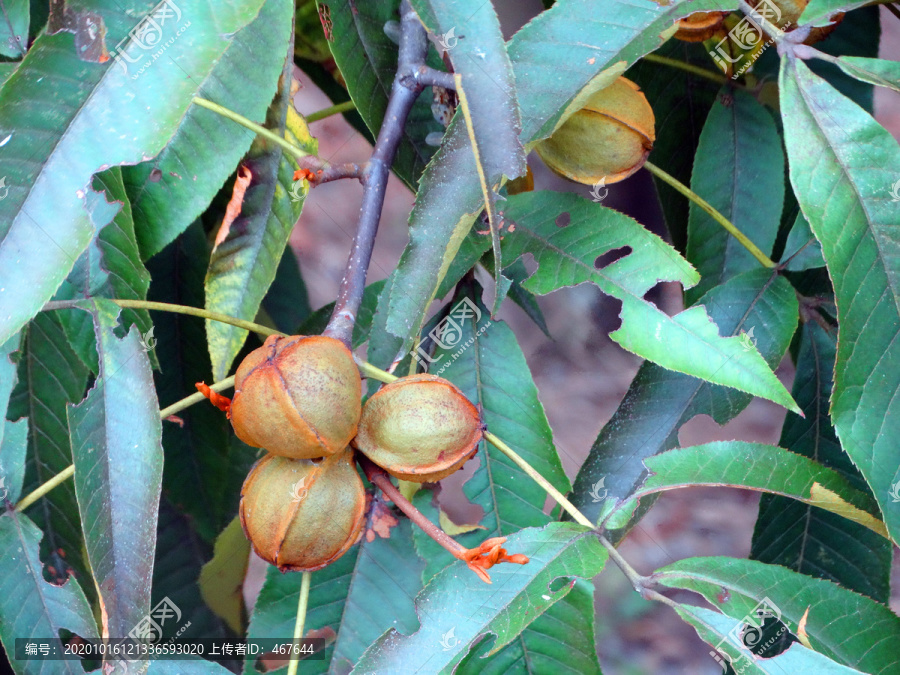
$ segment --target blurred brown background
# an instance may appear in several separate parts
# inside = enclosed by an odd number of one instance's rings
[[[612,343],[605,335],[618,324],[617,309],[595,287],[587,284],[538,299],[554,339],[550,340],[511,302],[500,313],[517,335],[539,389],[565,470],[572,479],[601,428],[615,411],[641,361]],[[722,671],[708,654],[709,648],[667,607],[639,598],[618,569],[611,563],[597,579],[597,641],[604,672],[613,675],[639,674],[718,673]],[[666,492],[619,549],[642,574],[689,556],[748,556],[759,496],[753,492],[728,489],[703,488]],[[362,191],[356,181],[338,181],[312,189],[291,241],[301,265],[314,309],[334,300],[352,239]],[[692,420],[679,432],[683,446],[730,438],[777,444],[785,410],[757,398],[736,420],[721,428],[705,415]],[[394,177],[389,188],[368,282],[385,278],[394,267],[407,241],[406,220],[413,203],[413,194]],[[604,204],[628,213],[658,232],[661,223],[649,174],[643,170],[627,181],[612,186]],[[368,157],[372,147],[338,115],[311,125],[320,145],[320,155],[332,162],[359,161]],[[508,36],[543,8],[540,0],[494,0]],[[876,117],[896,136],[900,136],[900,94],[879,88],[876,93]],[[448,481],[442,496],[451,515],[462,522],[468,514],[460,485],[473,471],[474,463]],[[900,61],[900,21],[882,8],[882,57]],[[532,155],[528,160],[535,174],[536,188],[578,192],[587,198],[588,188],[556,178]],[[295,100],[299,112],[307,114],[329,106],[331,102],[299,71],[302,88]],[[670,314],[681,310],[681,292],[678,286],[661,289],[661,307]],[[786,359],[777,372],[789,389],[793,375],[792,364]]]

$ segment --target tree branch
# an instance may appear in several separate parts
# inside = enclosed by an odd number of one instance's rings
[[[426,32],[406,0],[401,3],[401,31],[398,66],[381,129],[378,135],[372,157],[366,166],[360,179],[364,188],[356,234],[331,319],[323,334],[341,340],[350,348],[353,329],[364,290],[367,272],[381,215],[390,169],[402,136],[408,115],[424,85],[417,80],[417,73],[424,62],[427,46]]]

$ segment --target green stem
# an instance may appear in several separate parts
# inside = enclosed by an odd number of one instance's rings
[[[643,60],[656,63],[683,70],[700,77],[710,80],[719,84],[725,84],[729,82],[729,79],[719,73],[675,59],[651,53],[644,56]]]
[[[311,572],[302,572],[301,585],[296,619],[293,637],[293,643],[296,647],[304,632],[311,578]],[[292,657],[289,662],[287,675],[296,675],[299,667],[299,657]]]
[[[768,268],[775,268],[776,264],[770,259],[748,238],[733,224],[707,202],[689,188],[672,176],[657,166],[648,161],[644,165],[651,173],[666,183],[693,202],[704,211],[733,236],[764,266]]]
[[[583,514],[545,478],[525,460],[504,442],[491,432],[486,430],[483,437],[510,459],[549,494],[557,503],[579,523],[591,529],[595,529],[595,525]]]
[[[20,500],[16,507],[16,512],[21,512],[46,494],[69,478],[74,476],[75,465],[71,465],[41,485],[27,496]]]
[[[356,109],[355,103],[351,100],[345,102],[333,105],[329,107],[313,113],[305,117],[307,123],[310,124],[333,115],[351,111]]]
[[[21,512],[56,487],[74,475],[75,470],[74,463],[51,478],[19,501],[16,506],[16,511]],[[160,418],[164,420],[170,416],[188,407],[205,399],[203,394],[197,392],[165,408],[160,411]],[[232,376],[210,386],[213,391],[219,392],[233,386],[235,377]]]
[[[256,323],[243,320],[228,315],[199,308],[175,304],[141,300],[119,299],[109,300],[121,307],[153,310],[190,315],[228,324],[266,336],[273,335],[286,335],[281,332]],[[66,301],[52,301],[45,304],[42,311],[73,308],[78,307],[80,301],[76,300]]]
[[[194,97],[193,103],[213,111],[243,126],[273,142],[279,145],[286,151],[298,159],[308,156],[309,154],[272,131],[257,124],[237,113],[220,105],[199,97]]]

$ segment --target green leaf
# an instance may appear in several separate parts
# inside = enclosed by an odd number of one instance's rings
[[[253,175],[245,194],[240,214],[231,225],[226,238],[213,248],[205,283],[206,293],[205,309],[252,321],[275,275],[294,225],[299,218],[308,188],[301,194],[293,185],[294,165],[281,147],[260,136],[255,141],[242,165]],[[248,334],[247,330],[217,321],[206,320],[206,329],[213,370],[213,378],[217,381],[226,377]],[[283,79],[283,88],[269,109],[265,127],[283,133],[290,99],[290,71],[286,70]],[[307,135],[299,140],[302,148],[314,155],[318,145],[309,135],[305,122],[301,122]],[[287,63],[293,69],[292,58]]]
[[[450,48],[449,37],[447,53],[457,80],[457,92],[475,162],[484,204],[489,215],[495,258],[500,259],[499,217],[496,212],[495,186],[500,184],[503,176],[513,178],[526,174],[525,152],[519,137],[521,128],[514,76],[499,22],[492,4],[477,0],[450,1],[446,0],[411,0],[411,4],[425,27],[436,36],[452,36],[457,26],[466,31]],[[497,311],[502,300],[500,269],[495,274],[496,289],[493,311]]]
[[[17,381],[17,364],[20,356],[12,356],[22,349],[22,335],[17,333],[0,346],[0,407],[4,411],[0,418],[5,419],[7,415],[10,399]],[[0,438],[2,438],[2,430],[0,430]]]
[[[802,271],[826,266],[822,256],[821,245],[813,234],[805,216],[800,211],[789,233],[782,258],[782,262],[787,262],[786,269],[790,271]]]
[[[883,59],[848,56],[841,56],[836,59],[836,64],[847,74],[862,81],[875,85],[889,88],[900,92],[900,63]]]
[[[492,585],[485,584],[460,562],[454,563],[436,575],[416,598],[416,607],[421,625],[416,632],[405,635],[393,629],[369,647],[352,672],[413,672],[422,669],[435,673],[452,667],[468,654],[470,645],[484,635],[496,635],[493,645],[488,655],[496,653],[556,602],[569,593],[574,580],[557,589],[553,582],[560,577],[592,578],[602,570],[607,555],[606,551],[592,534],[573,524],[551,523],[540,529],[528,528],[513,534],[504,546],[508,551],[527,555],[531,561],[525,565],[502,564],[491,568]]]
[[[781,621],[796,635],[799,622],[808,609],[806,631],[814,649],[841,664],[867,673],[878,674],[895,672],[900,656],[894,646],[900,635],[900,619],[885,606],[828,581],[811,578],[775,565],[768,565],[754,561],[719,557],[684,559],[654,573],[654,579],[667,587],[688,589],[700,593],[716,608],[733,619],[755,616],[752,611],[762,599],[768,598],[768,605],[777,607]]]
[[[519,637],[487,660],[483,656],[490,648],[489,641],[482,642],[465,657],[454,672],[460,674],[485,675],[505,675],[509,673],[545,673],[581,675],[588,673],[601,673],[597,657],[594,634],[594,588],[592,582],[582,579],[576,579],[571,591],[522,631]]]
[[[229,45],[234,34],[255,17],[263,0],[241,0],[225,5],[208,2],[193,3],[189,15],[178,24],[171,16],[161,40],[168,40],[178,30],[190,31],[190,36],[175,39],[162,58],[151,62],[141,74],[118,66],[119,58],[104,64],[82,61],[77,54],[72,33],[40,34],[18,69],[0,90],[0,127],[12,135],[0,150],[0,162],[10,167],[7,178],[8,196],[0,202],[0,315],[6,317],[0,330],[0,342],[4,342],[41,308],[61,283],[89,243],[94,230],[85,203],[93,174],[102,168],[138,162],[157,154],[175,132],[201,83]],[[104,8],[108,45],[121,42],[153,6],[145,1],[129,0]],[[123,59],[150,56],[133,40],[125,48]]]
[[[161,602],[166,599],[178,607],[181,617],[174,616],[161,625],[163,641],[177,636],[181,640],[190,640],[196,638],[217,638],[234,637],[234,633],[229,632],[222,620],[214,614],[202,597],[199,581],[202,566],[211,556],[210,546],[201,539],[195,529],[191,526],[189,517],[178,512],[164,497],[160,502],[156,555],[153,572],[153,582],[151,606],[155,608]],[[244,562],[250,557],[247,549]]]
[[[0,422],[0,431],[3,435],[0,439],[0,456],[2,460],[0,464],[0,503],[7,501],[11,504],[17,502],[22,494],[22,487],[25,476],[25,465],[28,446],[28,422],[26,418],[16,422],[3,419]]]
[[[56,299],[66,299],[100,297],[137,300],[146,300],[151,278],[141,260],[136,240],[131,208],[124,187],[120,168],[116,167],[97,175],[93,182],[93,189],[118,211],[109,224],[101,227],[89,246],[79,259],[73,271],[56,294]],[[64,312],[59,316],[71,345],[93,372],[97,372],[98,362],[91,316],[84,312]],[[144,342],[152,349],[148,352],[153,364],[158,367],[155,354],[152,350],[153,328],[147,309],[122,309],[122,325],[125,330],[136,324]],[[95,217],[95,221],[106,222],[108,217]],[[100,207],[101,212],[109,209],[104,202]]]
[[[207,109],[192,104],[188,109],[171,140],[154,160],[123,169],[126,186],[133,205],[141,252],[145,259],[157,254],[202,213],[230,175],[255,138],[255,133]],[[260,4],[259,14],[238,31],[224,48],[217,62],[194,82],[199,85],[196,95],[223,105],[255,122],[262,122],[268,103],[273,97],[290,43],[293,3],[289,0],[271,0]],[[191,7],[191,23],[195,21]]]
[[[391,528],[389,538],[382,538],[374,533],[364,535],[359,547],[339,625],[334,627],[337,633],[331,665],[331,671],[347,672],[359,659],[367,648],[389,629],[407,633],[415,630],[417,623],[414,600],[421,588],[424,563],[413,551],[412,525],[404,517],[399,524]],[[372,527],[371,514],[367,530]]]
[[[204,540],[211,543],[236,514],[241,485],[257,451],[239,442],[230,431],[230,424],[223,413],[211,405],[202,402],[178,413],[183,425],[167,421],[163,427],[163,442],[165,457],[163,482],[168,499],[182,512],[191,517],[193,525]],[[157,393],[161,406],[168,406],[196,391],[195,383],[213,381],[203,318],[159,311],[155,316],[157,344],[156,351],[166,368],[156,374]],[[195,307],[202,306],[204,299],[203,283],[209,257],[209,247],[200,222],[193,225],[163,251],[147,263],[153,278],[149,294],[151,300],[175,303]]]
[[[30,20],[30,0],[6,0],[0,8],[0,55],[17,59],[25,55],[27,50]]]
[[[43,577],[43,568],[38,553],[42,533],[28,517],[11,510],[0,515],[0,550],[5,552],[0,558],[0,639],[15,674],[71,673],[78,674],[85,672],[78,661],[50,661],[30,660],[20,661],[15,659],[15,639],[23,637],[57,637],[60,630],[68,630],[87,638],[97,637],[97,629],[88,603],[77,581],[73,577],[60,586],[46,582]]]
[[[720,88],[716,82],[686,70],[643,59],[629,69],[627,77],[639,85],[652,108],[655,116],[656,139],[649,160],[685,184],[690,184],[693,161],[704,122]],[[654,177],[654,181],[668,230],[674,246],[680,251],[685,251],[690,202],[665,182]],[[702,44],[688,43],[672,39],[663,44],[654,54],[683,62],[705,69],[710,69],[710,57]]]
[[[75,468],[75,486],[91,568],[101,597],[104,636],[125,637],[150,611],[150,593],[162,472],[161,426],[150,365],[136,330],[132,329],[124,339],[119,339],[113,331],[117,327],[118,307],[106,300],[96,300],[91,310],[95,322],[100,371],[97,382],[82,403],[67,409]]]
[[[312,574],[306,626],[308,630],[332,630],[336,635],[336,641],[327,647],[322,660],[312,660],[302,666],[304,673],[345,672],[357,661],[367,646],[393,625],[407,632],[415,629],[417,622],[412,600],[421,588],[422,561],[412,552],[411,524],[404,518],[390,530],[390,537],[385,539],[374,534],[371,543],[365,534],[360,544],[352,548],[336,562]],[[275,635],[292,635],[296,614],[301,574],[281,574],[276,568],[270,566],[250,623],[248,637],[269,637]],[[244,673],[255,672],[249,663]]]
[[[775,446],[737,441],[726,441],[669,450],[644,461],[650,475],[625,504],[618,505],[605,522],[609,529],[618,529],[628,524],[639,499],[647,495],[671,489],[695,486],[717,486],[738,487],[767,492],[783,496],[839,514],[887,537],[883,523],[871,514],[877,513],[877,506],[871,496],[854,488],[838,473],[803,456]]]
[[[317,3],[320,13],[327,11],[332,24],[332,36],[329,46],[357,110],[374,136],[379,133],[397,68],[398,46],[384,32],[385,23],[399,20],[399,0],[382,0],[378,2],[356,2],[352,0],[330,0]],[[431,113],[429,95],[422,95],[410,112],[392,169],[413,190],[436,148],[424,143],[428,133],[442,129]]]
[[[777,235],[784,197],[784,155],[780,138],[774,120],[768,110],[749,93],[729,88],[721,91],[706,120],[694,160],[691,188],[743,232],[768,256],[771,252]],[[758,268],[759,263],[747,249],[701,209],[691,201],[686,258],[694,265],[701,276],[700,282],[686,293],[686,303],[691,304],[712,287],[742,272]]]
[[[451,303],[449,314],[430,335],[437,336],[437,347],[431,356],[417,351],[418,358],[427,362],[429,372],[447,379],[460,388],[470,401],[481,408],[484,422],[491,431],[507,441],[512,448],[558,489],[565,492],[569,485],[555,448],[551,429],[524,356],[513,332],[504,322],[492,319],[480,299],[481,287],[473,282],[462,287]],[[475,458],[479,466],[463,486],[464,493],[472,503],[480,506],[484,513],[478,524],[486,528],[461,535],[458,539],[465,547],[476,547],[487,537],[509,535],[522,528],[540,526],[550,521],[543,511],[547,494],[493,445],[483,441]],[[426,579],[454,560],[418,529],[415,533],[417,547],[428,562]],[[422,491],[415,498],[416,505],[437,520],[428,492]]]
[[[737,4],[730,0],[708,0],[664,6],[650,4],[638,7],[623,0],[610,1],[600,17],[590,0],[574,0],[555,5],[532,20],[509,41],[508,53],[513,66],[522,119],[521,141],[526,145],[549,133],[568,104],[594,77],[621,60],[627,65],[659,46],[661,33],[676,20],[690,13],[707,9],[732,9]],[[451,123],[440,149],[424,174],[410,218],[410,242],[399,263],[386,307],[386,330],[400,339],[400,352],[411,348],[436,289],[483,204],[473,152],[462,121],[458,114]]]
[[[83,400],[89,372],[69,346],[56,313],[41,313],[32,320],[24,330],[24,347],[19,361],[18,380],[7,415],[11,420],[28,416],[28,453],[23,494],[27,494],[72,464],[72,455],[66,418],[66,405]],[[26,510],[43,532],[45,551],[51,557],[47,559],[61,573],[70,566],[78,579],[90,580],[89,567],[85,556],[74,486],[71,481],[65,481]],[[86,584],[86,593],[90,598],[94,595],[93,584]],[[57,553],[62,548],[65,560]]]
[[[666,370],[652,363],[643,363],[617,411],[598,436],[576,478],[572,498],[573,503],[592,520],[597,520],[604,504],[603,490],[608,490],[608,495],[620,499],[628,497],[639,483],[645,470],[643,459],[678,446],[678,432],[681,426],[698,414],[710,415],[718,425],[724,425],[750,404],[752,396],[724,387],[710,385],[696,378]],[[785,279],[767,270],[760,269],[739,275],[709,292],[699,301],[708,308],[711,317],[725,335],[754,332],[756,347],[772,368],[777,366],[787,350],[797,326],[798,310],[795,291]]]
[[[759,659],[752,657],[746,649],[742,649],[734,635],[734,631],[742,625],[722,614],[705,608],[682,605],[678,605],[675,609],[684,620],[695,628],[700,638],[717,648],[709,653],[723,666],[727,661],[736,672],[745,673],[781,675],[792,672],[801,673],[813,672],[824,675],[851,675],[860,671],[837,664],[832,660],[798,643],[791,644],[787,650],[775,657]]]
[[[890,595],[891,544],[880,536],[853,522],[811,506],[778,497],[762,495],[750,557],[765,563],[778,564],[808,575],[831,580],[886,604]],[[803,326],[793,392],[806,415],[805,419],[789,413],[783,426],[780,445],[838,471],[854,489],[869,492],[865,482],[846,454],[842,451],[828,416],[828,402],[830,397],[835,356],[835,336],[826,332],[813,320]]]
[[[790,395],[755,348],[747,348],[741,339],[722,336],[703,307],[695,306],[670,317],[642,297],[659,281],[677,281],[688,287],[697,282],[697,273],[673,248],[628,217],[570,193],[535,192],[516,195],[508,200],[504,217],[515,223],[515,231],[505,235],[503,247],[507,261],[531,252],[538,265],[537,271],[522,284],[525,289],[540,294],[590,281],[594,283],[605,293],[622,301],[621,327],[609,336],[625,349],[665,367],[771,400],[793,410],[798,410]],[[603,254],[620,247],[631,249],[629,254],[599,270],[595,261]],[[571,224],[559,228],[556,220],[566,213]]]
[[[225,620],[230,629],[237,634],[243,634],[244,612],[243,585],[250,559],[250,543],[244,534],[239,517],[235,517],[216,539],[213,557],[201,569],[198,584],[204,601],[215,614]]]
[[[289,245],[283,253],[276,272],[275,278],[262,302],[262,308],[272,321],[277,329],[289,334],[296,334],[297,327],[312,313],[309,301],[306,285],[302,277],[297,257]]]
[[[801,61],[785,60],[780,78],[781,102],[792,184],[804,213],[821,245],[834,288],[840,329],[831,407],[832,420],[844,449],[864,475],[882,509],[885,522],[895,541],[900,540],[900,503],[890,499],[891,485],[900,479],[900,449],[895,441],[900,431],[900,370],[893,365],[900,357],[900,343],[895,340],[900,322],[900,202],[891,201],[890,189],[900,172],[900,148],[890,134],[865,112],[810,72]]]

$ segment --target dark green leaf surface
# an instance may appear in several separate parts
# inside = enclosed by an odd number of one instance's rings
[[[482,642],[463,659],[454,673],[476,675],[505,675],[511,673],[544,673],[582,675],[589,673],[600,674],[594,638],[594,590],[592,581],[576,579],[571,591],[526,628],[519,637],[487,660],[482,656],[490,650],[489,641]]]
[[[306,286],[301,274],[297,257],[289,245],[283,253],[276,272],[275,278],[262,302],[262,308],[274,324],[277,329],[289,334],[295,334],[297,328],[312,312]]]
[[[716,649],[718,653],[709,653],[723,663],[727,660],[736,672],[763,675],[782,675],[786,673],[813,673],[824,675],[851,675],[860,671],[840,665],[827,657],[809,649],[798,643],[794,643],[784,652],[773,658],[756,659],[746,650],[742,650],[734,636],[734,631],[742,626],[733,619],[709,609],[684,605],[680,605],[676,610],[680,616],[697,630],[698,635]]]
[[[655,117],[656,138],[649,160],[686,185],[690,184],[693,160],[705,120],[720,88],[715,82],[682,69],[642,59],[627,71],[627,77],[639,85],[651,106]],[[680,251],[685,251],[690,202],[666,183],[654,177],[659,200],[673,245]],[[705,69],[710,68],[710,57],[702,44],[684,42],[672,39],[655,51],[655,55],[678,60]]]
[[[177,512],[166,499],[162,499],[160,505],[157,538],[156,557],[153,571],[152,608],[167,598],[179,608],[180,618],[174,616],[163,625],[163,639],[171,639],[178,633],[178,639],[213,638],[234,637],[227,630],[222,620],[215,616],[201,596],[198,580],[202,565],[212,556],[209,545],[200,538],[187,517]]]
[[[108,225],[103,226],[76,264],[74,269],[55,296],[58,299],[101,297],[122,299],[145,300],[151,277],[142,263],[136,240],[131,208],[122,180],[122,172],[118,166],[96,175],[92,186],[117,212]],[[68,311],[59,315],[71,345],[78,353],[80,358],[96,373],[98,364],[92,320],[88,313]],[[151,347],[150,356],[153,364],[158,365],[152,347],[152,325],[147,309],[122,309],[122,324],[125,330],[136,324],[145,343]],[[95,222],[106,222],[109,218],[93,215]],[[110,210],[104,203],[98,207],[102,211]]]
[[[27,494],[72,464],[72,456],[66,417],[66,405],[82,401],[88,381],[88,371],[69,346],[59,320],[54,313],[41,313],[26,327],[24,349],[19,361],[18,382],[7,414],[10,420],[28,416],[28,455],[23,493]],[[72,568],[77,578],[83,582],[89,597],[94,595],[88,565],[83,553],[83,542],[73,481],[66,481],[28,508],[27,512],[44,534],[44,550],[50,552],[64,551],[66,560],[56,559],[55,566]]]
[[[0,129],[12,135],[0,149],[0,162],[9,167],[6,183],[10,192],[0,204],[0,315],[6,317],[0,329],[0,342],[4,342],[48,301],[89,243],[94,229],[85,205],[93,174],[102,168],[141,161],[157,154],[174,134],[202,81],[228,46],[233,35],[256,16],[263,0],[242,0],[224,5],[207,1],[192,3],[188,20],[192,26],[166,50],[166,57],[151,62],[144,72],[120,67],[118,58],[102,64],[79,60],[72,33],[41,34],[16,72],[0,90]],[[144,0],[131,0],[104,7],[107,45],[118,45],[155,4]],[[150,58],[140,45],[130,41],[124,53],[129,58]],[[173,17],[162,39],[179,29]]]
[[[332,629],[336,634],[336,641],[327,647],[323,660],[311,660],[301,666],[303,673],[348,672],[366,648],[391,627],[406,632],[414,631],[417,624],[413,601],[421,586],[422,561],[414,554],[410,522],[402,517],[398,526],[390,528],[390,538],[384,539],[374,534],[371,543],[366,537],[337,561],[312,575],[306,626],[308,630]],[[292,634],[296,616],[300,574],[283,574],[271,566],[250,622],[248,637],[268,637]],[[252,665],[248,664],[243,672],[253,673]]]
[[[30,18],[30,0],[5,0],[0,7],[0,55],[16,59],[20,58],[26,53],[28,41]]]
[[[104,633],[111,637],[126,637],[150,611],[150,593],[162,472],[161,426],[149,361],[134,328],[123,340],[114,335],[119,309],[106,300],[97,300],[91,310],[95,322],[100,371],[97,381],[82,404],[67,409],[75,468],[75,485],[88,555],[102,601]]]
[[[645,470],[643,460],[664,450],[678,446],[678,429],[697,414],[709,414],[720,426],[731,420],[751,402],[751,396],[725,387],[709,385],[698,379],[666,370],[652,363],[645,363],[641,367],[618,409],[597,438],[575,481],[572,502],[590,518],[597,519],[604,501],[597,498],[605,488],[610,496],[621,499],[630,495]],[[753,331],[757,348],[773,369],[784,356],[796,328],[798,311],[794,290],[787,281],[763,269],[740,274],[700,299],[724,336]],[[601,479],[604,485],[594,490]]]
[[[642,297],[659,281],[677,281],[688,287],[697,282],[697,273],[673,248],[628,217],[570,193],[534,192],[511,197],[504,213],[506,218],[515,223],[515,231],[506,235],[503,244],[504,255],[509,262],[527,253],[534,255],[538,270],[522,284],[525,289],[540,294],[590,281],[605,293],[622,301],[621,327],[609,336],[624,348],[667,368],[769,399],[790,409],[797,409],[790,395],[755,348],[747,348],[741,340],[722,335],[702,306],[695,306],[671,317]],[[606,252],[620,248],[630,249],[630,253],[598,270],[596,260]],[[557,218],[568,213],[570,224],[560,229]]]
[[[252,321],[275,275],[292,230],[300,215],[308,187],[300,191],[293,187],[294,163],[279,146],[259,135],[242,165],[253,176],[245,194],[240,214],[230,227],[227,237],[212,250],[205,283],[206,293],[205,307],[209,310]],[[247,337],[249,331],[222,322],[206,320],[206,329],[214,380],[224,379]],[[283,134],[288,107],[291,103],[289,70],[285,71],[282,90],[268,109],[265,127]],[[299,139],[302,148],[314,155],[317,151],[317,144],[307,133],[307,137]],[[290,58],[286,64],[292,70],[293,64]]]
[[[230,424],[223,413],[211,405],[199,404],[177,413],[184,426],[171,422],[163,422],[163,443],[165,455],[164,488],[171,503],[192,518],[194,527],[203,539],[211,543],[235,514],[244,471],[254,460],[256,451],[238,443],[229,430]],[[164,368],[155,376],[160,406],[168,406],[194,392],[196,382],[212,382],[212,376],[203,318],[160,312],[154,315],[158,343],[156,349]],[[200,223],[196,223],[147,264],[153,275],[150,299],[198,307],[203,305],[204,297],[203,283],[209,257],[209,248]]]
[[[384,25],[389,21],[399,22],[399,0],[381,0],[377,2],[356,2],[352,0],[331,0],[327,3],[318,2],[320,13],[327,4],[331,21],[333,38],[329,43],[334,58],[358,111],[374,136],[379,132],[397,67],[398,47],[384,32]],[[441,130],[441,125],[434,118],[430,108],[430,95],[426,92],[417,101],[410,113],[392,170],[411,188],[415,187],[435,149],[424,142],[429,132]]]
[[[882,537],[853,522],[811,506],[765,494],[761,499],[750,557],[765,563],[778,564],[811,576],[828,579],[882,602],[887,602],[890,594],[891,544]],[[865,482],[839,444],[828,415],[835,356],[835,335],[828,333],[815,322],[810,321],[803,326],[793,390],[795,398],[804,410],[805,419],[789,413],[783,426],[780,445],[839,472],[855,489],[868,492]]]
[[[188,109],[170,142],[153,160],[122,169],[133,208],[141,251],[145,259],[157,254],[203,212],[230,175],[255,138],[254,133],[208,109],[193,104]],[[270,0],[262,4],[257,17],[235,34],[213,67],[194,82],[199,85],[198,96],[222,105],[258,123],[263,121],[268,103],[272,99],[289,47],[293,10],[292,0]]]
[[[503,322],[491,319],[487,309],[480,301],[480,286],[472,284],[463,289],[452,301],[448,320],[428,371],[446,378],[458,386],[473,403],[480,406],[487,427],[502,438],[556,487],[565,493],[569,486],[554,445],[552,433],[523,354],[511,329]],[[466,497],[485,512],[478,524],[484,528],[457,537],[464,546],[475,547],[488,537],[509,535],[522,528],[543,525],[551,520],[543,511],[547,494],[504,455],[487,442],[482,442],[477,457],[478,467],[463,487]],[[550,660],[556,652],[548,644],[548,636],[555,634],[561,625],[572,623],[592,625],[593,612],[578,612],[582,605],[573,600],[573,605],[557,604],[532,624],[529,629],[487,661],[481,660],[488,650],[487,644],[478,648],[478,656],[469,656],[469,669],[493,671],[515,662],[533,669],[536,664],[523,655],[543,655]],[[426,580],[452,562],[452,557],[417,528],[414,532],[417,548],[428,563],[425,573]],[[429,491],[420,491],[414,503],[436,523],[437,517]],[[471,315],[473,306],[478,308],[479,315],[461,319],[455,308],[466,307]],[[585,642],[579,646],[582,658],[594,652],[593,647],[584,652]],[[453,323],[461,325],[460,333],[452,329]]]
[[[34,675],[79,674],[85,672],[77,661],[14,660],[15,639],[25,637],[57,637],[61,628],[85,637],[97,637],[97,630],[90,607],[77,581],[71,577],[62,587],[45,581],[38,551],[42,533],[27,516],[9,511],[0,515],[0,548],[4,553],[0,558],[0,639],[16,675]]]
[[[619,61],[631,63],[660,45],[659,34],[676,20],[694,11],[733,8],[737,4],[729,0],[716,0],[661,6],[650,4],[638,7],[623,0],[614,0],[606,4],[602,13],[588,0],[573,0],[555,5],[532,20],[509,41],[508,52],[513,65],[522,118],[522,140],[525,145],[548,134],[570,100],[597,75]],[[423,176],[410,219],[410,242],[393,277],[396,281],[386,306],[386,331],[401,338],[400,349],[410,349],[445,269],[451,262],[483,203],[473,153],[462,121],[458,114],[449,128],[439,151]]]
[[[896,672],[900,658],[895,646],[900,636],[900,619],[885,606],[828,581],[811,578],[775,565],[767,565],[760,562],[719,557],[685,559],[657,571],[653,577],[665,586],[688,589],[700,593],[716,608],[733,619],[755,616],[751,611],[765,597],[779,609],[781,619],[795,635],[799,622],[808,608],[806,630],[813,648],[839,663],[864,672],[876,674]]]
[[[782,260],[787,262],[786,269],[790,271],[799,271],[826,266],[822,256],[821,245],[813,234],[804,215],[800,212],[797,216],[793,226],[788,235]]]
[[[770,255],[778,230],[784,196],[784,155],[775,122],[768,110],[750,94],[741,90],[723,89],[711,109],[702,132],[694,161],[691,188],[738,228],[766,255]],[[688,229],[687,258],[701,275],[700,283],[685,293],[686,304],[691,304],[711,288],[740,273],[757,268],[760,264],[745,247],[701,209],[691,202]]]
[[[8,502],[13,505],[20,498],[25,475],[25,465],[28,446],[28,424],[27,418],[14,422],[0,418],[0,431],[2,435],[0,442],[0,487],[0,503]]]
[[[436,575],[416,598],[416,608],[421,626],[412,634],[403,634],[393,629],[372,645],[356,665],[353,672],[438,672],[456,665],[468,652],[468,646],[481,636],[492,634],[496,636],[491,652],[499,651],[553,604],[569,593],[573,581],[555,590],[550,589],[552,582],[559,577],[578,577],[590,579],[601,571],[606,559],[606,551],[595,537],[574,524],[552,523],[540,529],[528,528],[513,534],[505,544],[508,551],[527,555],[531,561],[525,565],[502,564],[491,568],[492,585],[485,584],[461,562],[454,563]]]
[[[895,541],[900,540],[900,504],[890,498],[891,485],[900,479],[900,448],[895,441],[900,433],[900,367],[900,342],[896,338],[900,328],[900,202],[891,201],[890,188],[900,175],[900,148],[895,140],[865,112],[809,71],[803,63],[791,60],[784,63],[781,76],[781,104],[793,187],[804,213],[821,244],[834,287],[840,328],[831,411],[832,419],[843,448],[864,475],[882,509],[886,523]]]
[[[670,450],[645,460],[650,475],[626,503],[617,507],[604,523],[609,529],[618,529],[627,525],[640,497],[667,490],[698,485],[740,487],[773,493],[832,510],[843,510],[847,503],[863,512],[853,516],[883,531],[883,525],[870,515],[877,512],[877,507],[871,496],[854,488],[840,474],[807,458],[778,447],[739,441],[726,441]],[[838,496],[844,503],[821,497],[816,486],[822,487]]]

